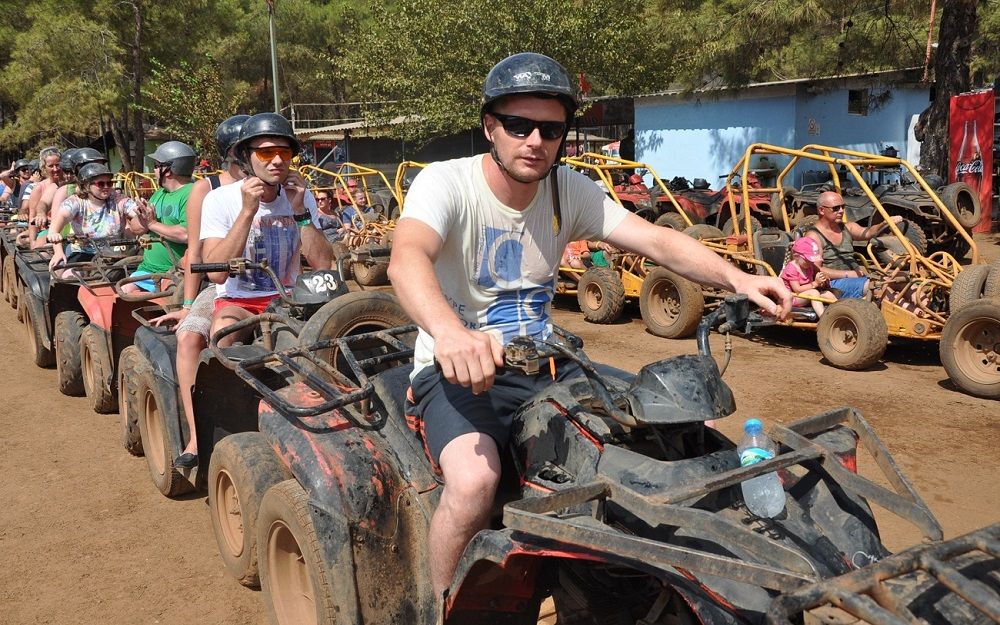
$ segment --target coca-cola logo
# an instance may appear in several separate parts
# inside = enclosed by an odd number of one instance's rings
[[[977,159],[972,161],[963,163],[962,161],[956,165],[956,176],[959,177],[966,174],[983,174],[983,164],[981,159]]]

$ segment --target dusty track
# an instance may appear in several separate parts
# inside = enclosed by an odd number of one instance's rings
[[[58,394],[55,371],[38,369],[29,362],[23,328],[6,306],[0,309],[0,370],[4,374],[0,407],[0,603],[0,624],[51,623],[182,623],[259,624],[268,623],[260,593],[243,588],[227,576],[217,552],[203,494],[174,501],[162,498],[149,481],[144,460],[129,457],[120,444],[118,415],[94,415],[85,398],[69,398]],[[736,339],[734,359],[726,378],[736,393],[739,409],[735,415],[720,422],[720,429],[734,437],[743,418],[760,415],[767,423],[788,421],[839,405],[854,404],[869,419],[944,526],[948,538],[1000,519],[1000,404],[966,396],[951,388],[931,346],[890,347],[883,369],[853,374],[822,365],[812,335],[790,331],[772,331],[754,341]],[[667,341],[647,334],[637,316],[611,327],[583,323],[571,298],[556,315],[557,322],[584,337],[592,358],[634,371],[645,362],[695,350],[693,341]],[[915,529],[882,514],[883,533],[889,546],[897,549],[920,539]],[[713,337],[713,350],[721,354],[722,339]],[[872,464],[862,461],[862,472],[870,472]]]

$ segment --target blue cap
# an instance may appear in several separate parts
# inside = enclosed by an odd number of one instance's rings
[[[746,419],[744,426],[744,432],[751,435],[760,434],[763,430],[763,425],[761,420],[756,418]]]

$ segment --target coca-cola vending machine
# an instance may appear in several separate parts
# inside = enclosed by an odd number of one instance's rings
[[[978,192],[982,209],[982,217],[974,232],[989,232],[991,225],[992,201],[992,184],[993,128],[995,93],[991,90],[958,95],[951,98],[949,122],[950,156],[949,182],[964,182]]]

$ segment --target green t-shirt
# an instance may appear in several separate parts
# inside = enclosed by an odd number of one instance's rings
[[[187,227],[186,206],[193,183],[189,183],[170,193],[161,188],[150,197],[149,202],[153,207],[158,221],[169,226],[179,225]],[[153,243],[152,247],[144,252],[142,261],[136,270],[151,273],[162,273],[171,270],[176,262],[182,257],[186,250],[186,244],[165,240],[165,244],[160,242]],[[173,256],[167,249],[168,245]]]

